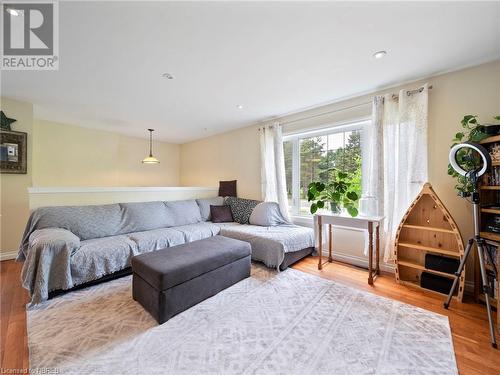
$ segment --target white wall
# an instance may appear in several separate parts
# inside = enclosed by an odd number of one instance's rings
[[[33,104],[1,97],[1,109],[10,117],[18,120],[12,124],[13,130],[28,132],[28,174],[1,174],[1,206],[0,259],[11,258],[16,254],[23,231],[29,216],[30,204],[28,189],[33,186],[43,187],[80,186],[135,186],[178,186],[180,181],[180,145],[163,142],[154,142],[154,153],[161,163],[156,165],[145,165],[140,162],[148,153],[148,139],[131,137],[110,132],[79,127],[46,121],[33,120]],[[98,203],[107,198],[105,196],[89,198],[72,194],[62,195],[56,200],[53,195],[37,195],[37,204],[56,204],[57,201],[72,204]],[[138,199],[141,195],[135,194],[128,199]],[[179,192],[170,196],[183,196]]]
[[[460,129],[460,121],[464,114],[477,114],[483,122],[491,121],[493,116],[500,114],[500,60],[490,63],[433,77],[416,82],[328,105],[281,118],[279,122],[288,122],[304,117],[347,108],[352,109],[335,112],[327,116],[320,116],[308,121],[298,121],[285,127],[285,131],[295,131],[300,128],[315,127],[322,123],[342,121],[350,117],[359,118],[370,112],[370,105],[352,107],[359,104],[371,102],[372,95],[398,91],[403,88],[416,88],[428,81],[433,87],[429,95],[429,181],[458,224],[464,238],[469,237],[472,233],[471,209],[467,202],[456,195],[454,188],[455,181],[447,175],[448,153],[452,138]],[[183,144],[181,148],[181,185],[208,186],[216,184],[219,179],[238,179],[239,196],[253,198],[260,198],[260,185],[258,124],[246,128],[211,137],[194,142]],[[346,241],[338,245],[339,251],[344,251],[353,256],[363,257],[362,250],[359,246],[352,247],[353,241]]]
[[[9,257],[15,254],[29,214],[28,201],[28,193],[27,189],[32,183],[32,179],[33,141],[32,137],[33,123],[33,104],[8,99],[1,97],[1,108],[8,117],[18,120],[11,125],[12,130],[28,133],[27,139],[28,143],[27,154],[27,174],[0,174],[1,199],[0,212],[1,223],[0,230],[0,260],[3,259],[2,253],[9,253]]]

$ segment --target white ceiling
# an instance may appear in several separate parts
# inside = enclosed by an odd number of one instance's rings
[[[459,2],[455,3],[359,3],[261,2],[257,3],[77,2],[60,2],[60,71],[2,71],[2,95],[35,103],[36,117],[145,137],[149,127],[155,128],[158,139],[180,143],[241,127],[274,116],[445,71],[500,58],[500,3]],[[388,55],[380,60],[372,59],[372,53],[387,49]],[[174,81],[161,78],[163,72],[174,74]]]

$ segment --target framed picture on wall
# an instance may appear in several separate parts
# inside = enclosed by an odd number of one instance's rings
[[[0,173],[11,174],[27,174],[27,132],[7,131],[2,130],[0,133]]]

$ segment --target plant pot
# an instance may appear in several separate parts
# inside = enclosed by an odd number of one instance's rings
[[[340,204],[336,202],[331,201],[330,203],[329,201],[330,206],[330,210],[332,214],[336,214],[337,215],[341,213],[342,212],[342,208]]]

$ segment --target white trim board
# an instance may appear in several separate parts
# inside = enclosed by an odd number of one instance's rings
[[[343,254],[337,250],[333,255],[333,260],[340,261],[340,262],[364,268],[368,270],[368,260],[363,257],[354,256],[354,255]],[[380,263],[380,269],[383,271],[394,274],[395,272],[395,268],[393,264],[386,263],[382,261]],[[328,252],[323,251],[323,256],[328,257]],[[328,262],[323,266],[328,268]]]
[[[61,193],[99,193],[106,192],[104,193],[115,192],[160,192],[183,191],[218,191],[218,187],[28,187],[28,194]]]
[[[0,252],[0,261],[11,260],[16,258],[18,253],[17,251],[8,251],[6,252]]]
[[[186,200],[192,199],[209,198],[217,196],[218,188],[214,187],[32,187],[28,188],[29,202],[29,209],[33,209],[46,206],[73,206],[103,204],[125,203],[130,202],[165,201]]]

